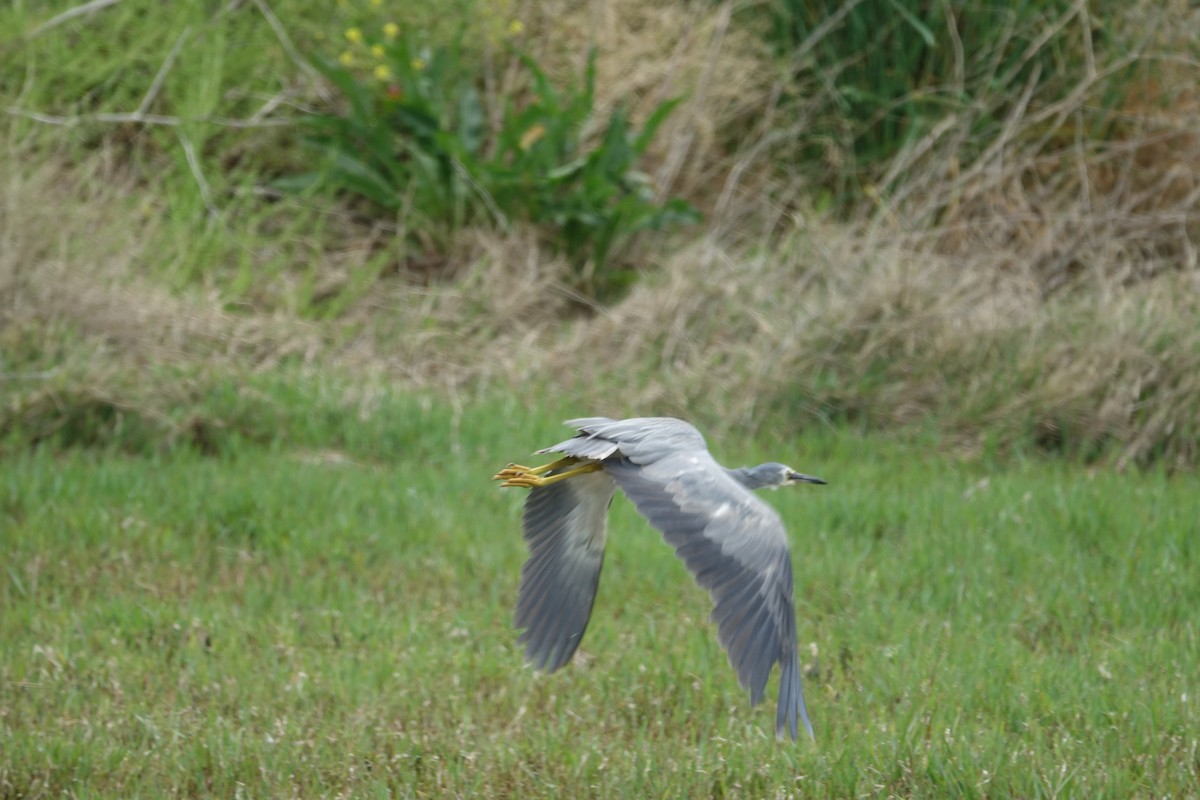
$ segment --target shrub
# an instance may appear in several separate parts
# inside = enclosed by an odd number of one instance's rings
[[[484,90],[461,33],[444,43],[429,42],[389,24],[375,38],[354,27],[346,33],[352,47],[336,62],[318,58],[315,63],[346,100],[341,112],[316,114],[307,120],[308,142],[329,156],[323,167],[285,181],[291,189],[323,185],[364,198],[379,208],[398,213],[411,241],[426,250],[444,248],[453,234],[468,225],[487,225],[507,229],[513,221],[528,221],[547,229],[556,248],[567,255],[580,288],[595,296],[617,287],[629,273],[621,271],[617,250],[640,232],[698,220],[698,213],[682,199],[658,200],[650,179],[636,168],[650,141],[679,100],[661,102],[638,130],[620,105],[614,108],[603,125],[595,125],[595,50],[590,52],[580,81],[557,89],[532,56],[509,47],[530,88],[521,98],[502,98]]]

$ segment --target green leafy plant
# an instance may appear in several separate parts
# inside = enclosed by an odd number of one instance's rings
[[[511,48],[530,86],[520,97],[502,98],[480,91],[481,80],[461,33],[447,42],[425,43],[389,24],[375,40],[353,27],[346,34],[352,45],[337,62],[317,58],[316,65],[345,99],[341,112],[316,114],[306,121],[309,142],[328,156],[320,168],[284,180],[291,189],[323,185],[364,198],[375,206],[400,214],[409,237],[427,250],[440,248],[454,232],[472,224],[506,227],[516,219],[544,226],[552,242],[567,255],[582,288],[594,294],[617,288],[630,274],[621,268],[616,252],[640,232],[698,220],[697,210],[678,197],[660,201],[651,180],[637,167],[652,139],[679,101],[675,98],[659,104],[638,130],[622,106],[614,108],[602,126],[596,125],[594,48],[589,54],[581,79],[558,89],[532,56]]]

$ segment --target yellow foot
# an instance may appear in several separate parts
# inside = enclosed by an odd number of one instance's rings
[[[578,475],[585,474],[603,469],[602,465],[596,462],[582,462],[573,458],[566,458],[534,469],[514,464],[496,474],[493,479],[502,480],[501,487],[511,487],[532,488],[548,486]],[[547,473],[561,468],[562,471],[543,477]]]
[[[529,467],[512,463],[493,476],[493,480],[505,480],[516,477],[528,475],[538,476],[553,470],[570,466],[578,463],[578,459],[568,457],[537,467]]]
[[[531,468],[513,463],[510,463],[507,467],[501,470],[491,478],[494,480],[507,480],[521,475],[532,474]]]

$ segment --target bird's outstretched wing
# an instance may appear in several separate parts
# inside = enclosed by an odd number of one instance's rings
[[[795,739],[798,719],[813,734],[801,687],[793,599],[793,574],[785,529],[776,511],[732,478],[708,453],[701,435],[687,422],[670,419],[616,421],[598,418],[569,421],[581,431],[576,437],[550,449],[578,457],[603,459],[606,472],[679,555],[699,585],[710,592],[714,605],[711,617],[718,625],[718,637],[742,686],[750,692],[753,705],[761,701],[772,666],[780,662],[781,678],[776,729],[781,736],[785,727]]]
[[[527,661],[539,669],[551,673],[569,662],[584,634],[592,609],[603,561],[607,511],[616,488],[612,481],[602,470],[531,490],[525,504],[523,519],[524,538],[530,554],[522,570],[515,620],[516,627],[525,629],[518,640],[525,645]]]

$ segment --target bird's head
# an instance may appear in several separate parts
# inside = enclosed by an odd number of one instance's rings
[[[784,464],[776,462],[769,462],[753,467],[746,467],[733,471],[740,481],[750,489],[767,488],[775,489],[788,485],[804,483],[823,485],[827,482],[820,478],[798,472]]]

